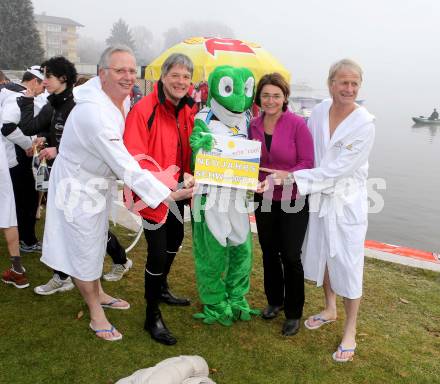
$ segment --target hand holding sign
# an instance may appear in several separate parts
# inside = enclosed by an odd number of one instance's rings
[[[284,185],[291,184],[295,183],[295,181],[292,173],[287,172],[289,171],[270,169],[271,168],[260,167],[260,171],[269,173],[271,175],[267,176],[273,179],[275,185]]]

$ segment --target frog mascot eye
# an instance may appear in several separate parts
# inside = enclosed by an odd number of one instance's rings
[[[247,68],[241,68],[241,72],[244,85],[244,92],[245,104],[244,108],[246,109],[250,109],[253,103],[255,87],[255,80],[253,75],[251,71]]]
[[[233,94],[234,88],[234,82],[232,78],[228,76],[225,76],[221,78],[219,82],[218,89],[219,94],[223,97],[227,97]]]
[[[245,93],[246,97],[253,97],[253,96],[255,81],[253,77],[249,77],[246,81],[245,84]]]

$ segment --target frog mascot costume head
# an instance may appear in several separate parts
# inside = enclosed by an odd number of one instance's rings
[[[204,185],[200,185],[195,194],[193,208],[193,243],[197,284],[199,294],[203,307],[203,312],[193,315],[208,324],[217,323],[230,327],[234,320],[250,320],[252,314],[258,314],[258,311],[251,309],[245,298],[250,286],[250,275],[252,264],[252,256],[251,237],[245,190]],[[196,115],[194,128],[190,141],[193,152],[193,162],[199,149],[210,151],[213,146],[213,138],[211,134],[246,139],[250,120],[250,108],[254,98],[255,80],[250,69],[227,66],[218,66],[210,75],[208,81],[209,93],[207,106]]]

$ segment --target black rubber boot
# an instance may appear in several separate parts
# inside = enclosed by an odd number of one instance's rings
[[[176,344],[177,340],[168,329],[163,321],[161,313],[158,305],[147,305],[146,312],[146,318],[144,326],[144,329],[150,333],[151,338],[160,343],[167,345],[172,345]]]
[[[267,320],[274,319],[279,313],[283,308],[283,306],[272,305],[268,304],[264,309],[262,314],[262,318]]]
[[[180,306],[189,306],[191,301],[187,298],[180,298],[175,296],[170,290],[167,281],[165,280],[161,286],[160,301],[169,305]]]
[[[282,331],[282,335],[287,336],[292,336],[299,332],[300,326],[300,319],[286,319],[283,325]]]
[[[160,301],[168,305],[181,306],[190,306],[190,300],[186,298],[180,298],[176,296],[170,291],[169,286],[167,282],[167,277],[170,271],[173,262],[177,252],[171,252],[167,251],[167,258],[164,270],[163,279],[162,286],[161,284]]]

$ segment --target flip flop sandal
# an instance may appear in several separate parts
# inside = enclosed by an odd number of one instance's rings
[[[314,316],[312,318],[313,321],[319,321],[319,323],[317,325],[313,326],[309,325],[309,323],[308,322],[310,318],[305,321],[304,324],[306,328],[310,330],[314,330],[319,328],[324,325],[330,323],[337,321],[335,320],[328,320],[318,315]]]
[[[109,333],[113,333],[114,330],[115,332],[115,328],[112,324],[110,329],[94,329],[91,323],[89,323],[89,326],[92,331],[97,335],[100,333],[105,333],[103,332]],[[110,338],[106,338],[98,337],[101,339],[107,341],[117,341],[122,339],[122,334],[118,335],[120,336],[113,336]]]
[[[344,349],[341,344],[338,347],[338,351],[334,352],[332,355],[334,361],[343,363],[348,362],[353,360],[355,350],[356,348],[356,344],[354,348],[350,348]],[[340,351],[341,353],[348,352],[353,352],[353,355],[350,356],[346,358],[341,358],[337,357],[337,352]]]
[[[100,305],[104,308],[107,308],[121,310],[127,310],[130,308],[130,304],[128,303],[127,302],[127,306],[115,306],[114,304],[123,301],[120,299],[114,299],[109,302]]]

